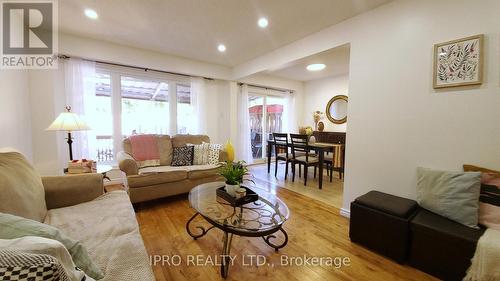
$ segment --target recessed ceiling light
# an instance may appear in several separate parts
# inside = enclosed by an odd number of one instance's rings
[[[219,52],[225,52],[226,50],[226,46],[223,44],[219,44],[217,48]]]
[[[268,26],[268,22],[267,18],[263,18],[265,17],[261,18],[258,21],[258,23],[259,27],[264,28],[266,28]]]
[[[98,17],[98,16],[97,12],[91,9],[86,9],[85,8],[84,13],[88,18],[95,19],[99,18]]]
[[[306,67],[306,69],[309,71],[318,71],[322,70],[327,66],[324,64],[311,64]]]

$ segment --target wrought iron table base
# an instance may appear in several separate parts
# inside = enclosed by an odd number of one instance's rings
[[[273,248],[277,251],[282,248],[286,246],[288,242],[288,236],[285,230],[281,227],[274,232],[269,235],[259,236],[264,240],[266,244]],[[224,279],[227,277],[230,263],[230,250],[232,241],[233,233],[228,232],[223,230],[224,231],[223,242],[222,258],[221,269],[221,275]],[[202,232],[199,234],[194,234],[190,229],[190,224],[199,214],[197,211],[188,221],[186,224],[186,229],[189,235],[195,240],[205,235],[216,226],[212,226],[206,229],[200,225],[195,227]],[[275,238],[276,240],[277,236],[273,234],[279,231],[283,232],[284,237],[284,241],[280,244],[276,244],[270,241]]]
[[[282,228],[277,229],[282,232],[285,238],[284,242],[280,244],[275,244],[270,241],[272,239],[278,238],[275,236],[277,235],[271,234],[267,236],[262,236],[262,238],[265,242],[267,244],[271,247],[275,249],[276,252],[280,249],[286,246],[288,242],[288,237],[287,232]]]

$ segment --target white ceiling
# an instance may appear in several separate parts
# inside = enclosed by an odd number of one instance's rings
[[[109,41],[115,43],[142,48],[228,66],[235,66],[302,38],[310,34],[381,5],[392,0],[167,0],[149,0],[145,1],[133,0],[59,0],[59,28],[61,32]],[[99,19],[94,21],[85,17],[82,11],[86,8],[94,9],[99,14]],[[260,29],[257,25],[257,20],[263,16],[269,19],[268,29]],[[215,49],[220,42],[227,46],[227,51],[221,54]]]
[[[349,70],[350,44],[346,44],[341,46],[319,53],[288,63],[276,69],[268,70],[264,73],[275,76],[300,81],[307,81],[329,77],[348,74]],[[326,65],[325,69],[318,71],[308,71],[306,68],[308,64],[321,63]]]

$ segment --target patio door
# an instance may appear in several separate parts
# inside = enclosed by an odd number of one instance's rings
[[[265,161],[267,141],[272,138],[272,133],[277,132],[283,132],[283,126],[285,118],[284,115],[284,108],[286,100],[284,96],[278,95],[256,93],[250,92],[248,104],[251,142],[251,150],[254,163],[260,163]]]

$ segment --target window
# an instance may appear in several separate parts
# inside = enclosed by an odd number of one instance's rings
[[[96,141],[88,142],[100,163],[115,164],[115,154],[122,149],[122,138],[135,134],[172,134],[180,133],[185,134],[189,133],[194,134],[196,129],[196,120],[189,83],[189,80],[182,80],[181,78],[158,74],[146,74],[132,70],[120,69],[99,65],[95,79],[95,92],[96,98],[90,106],[96,106],[96,112],[91,119],[95,121],[92,125],[92,134],[88,134]]]
[[[185,85],[177,84],[177,132],[180,134],[195,134],[193,125],[196,122],[194,108],[191,94],[190,90],[190,86]]]
[[[113,133],[112,108],[112,101],[111,97],[112,93],[111,88],[111,79],[109,74],[98,73],[96,74],[95,105],[95,116],[92,118],[98,122],[92,122],[92,131],[96,139],[95,143],[97,160],[100,162],[106,162],[110,163],[114,160],[113,145],[113,141],[112,137]]]
[[[262,159],[264,156],[262,148],[266,146],[268,140],[272,138],[272,133],[277,132],[283,132],[284,115],[283,117],[285,98],[282,96],[250,93],[249,96],[249,100],[248,104],[251,142],[251,150],[253,159]]]
[[[152,81],[133,77],[123,76],[121,79],[121,106],[122,110],[121,114],[122,134],[125,137],[137,134],[169,134],[169,101],[168,84],[164,82]]]

